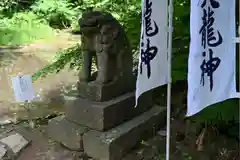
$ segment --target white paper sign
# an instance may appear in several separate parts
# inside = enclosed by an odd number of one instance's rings
[[[141,31],[140,50],[139,59],[138,74],[136,86],[136,107],[139,96],[145,92],[157,87],[169,83],[168,76],[167,44],[168,34],[168,0],[142,0],[142,26]]]
[[[190,29],[191,38],[188,68],[188,105],[187,116],[191,116],[199,112],[206,107],[213,104],[232,98],[238,98],[239,94],[236,90],[236,45],[233,40],[236,38],[235,15],[235,0],[191,0],[191,15],[190,19],[191,31]]]
[[[21,102],[30,101],[34,99],[35,98],[34,91],[32,84],[32,77],[29,75],[22,75],[24,76],[20,76],[12,77],[12,85],[15,97],[17,102]]]

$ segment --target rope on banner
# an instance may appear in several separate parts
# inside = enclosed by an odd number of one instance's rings
[[[168,19],[169,17],[168,27],[169,31],[168,29],[168,81],[169,79],[167,90],[167,131],[166,148],[166,160],[169,160],[170,158],[170,136],[171,138],[170,132],[171,114],[171,84],[172,80],[171,72],[172,54],[172,34],[173,30],[172,23],[173,19],[173,0],[169,0],[169,4]]]

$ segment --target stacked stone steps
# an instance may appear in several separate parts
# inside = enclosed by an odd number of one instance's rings
[[[49,134],[54,140],[59,142],[68,148],[72,150],[79,151],[86,153],[88,156],[98,160],[120,160],[136,145],[140,142],[150,137],[154,136],[158,129],[165,125],[166,117],[166,107],[155,106],[138,116],[117,126],[106,131],[99,131],[76,123],[71,121],[67,120],[67,117],[57,117],[53,119],[49,122]]]
[[[166,107],[154,106],[153,104],[151,92],[144,93],[139,99],[137,108],[135,105],[135,94],[133,91],[124,93],[118,92],[120,94],[110,94],[105,101],[101,101],[96,93],[102,94],[102,87],[96,86],[94,89],[93,85],[83,84],[81,85],[86,91],[84,92],[85,96],[80,96],[74,91],[65,96],[65,108],[66,106],[65,116],[57,117],[49,122],[48,129],[50,137],[54,140],[62,144],[68,148],[75,151],[84,152],[90,157],[101,160],[119,160],[137,144],[143,140],[152,136],[156,134],[155,133],[160,127],[165,125],[166,113]],[[82,95],[83,91],[79,94]]]

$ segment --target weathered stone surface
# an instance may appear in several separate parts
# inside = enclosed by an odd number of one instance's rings
[[[32,141],[32,132],[30,128],[26,128],[22,126],[15,126],[14,128],[15,132],[20,134],[21,135],[28,141],[31,143]]]
[[[14,131],[10,131],[12,132],[4,134],[1,136],[0,143],[0,159],[3,160],[12,160],[18,157],[21,151],[31,143],[30,139],[29,142],[25,137],[18,133]]]
[[[0,159],[3,160],[12,160],[16,159],[18,155],[13,153],[13,152],[7,145],[0,142],[0,146],[1,150],[0,148],[1,152]]]
[[[110,100],[116,97],[126,93],[129,92],[133,92],[135,88],[136,78],[133,76],[128,76],[128,78],[125,78],[117,81],[106,84],[101,84],[91,83],[83,83],[79,82],[77,87],[78,89],[77,93],[79,97],[85,98],[93,101],[97,101],[101,102]]]
[[[4,145],[0,144],[0,159],[2,160],[7,153],[7,150]]]
[[[152,107],[152,98],[150,93],[143,94],[140,98],[138,107],[134,108],[135,102],[135,93],[128,93],[114,99],[104,102],[96,102],[76,97],[66,97],[66,104],[65,102],[66,110],[66,118],[70,121],[101,131],[107,130],[119,124],[136,116]]]
[[[13,134],[0,140],[1,143],[5,144],[12,150],[14,154],[19,154],[22,149],[26,147],[29,143],[29,141],[28,141],[21,135],[17,133],[16,133],[14,134]]]
[[[139,116],[129,121],[122,124],[117,127],[105,132],[101,132],[92,130],[84,134],[83,138],[84,150],[90,157],[101,160],[121,160],[124,155],[139,142],[151,136],[153,136],[162,125],[165,125],[166,117],[166,107],[154,106],[153,108]]]
[[[49,135],[53,140],[58,142],[62,144],[66,147],[72,150],[77,151],[81,151],[83,150],[82,141],[82,136],[86,131],[87,133],[88,129],[87,127],[78,125],[74,123],[68,121],[64,116],[60,116],[53,119],[49,120],[48,127],[48,133]]]
[[[83,54],[83,64],[81,73],[79,78],[81,82],[90,82],[91,76],[93,57],[96,57],[96,62],[98,73],[94,83],[101,84],[105,84],[113,82],[117,80],[121,80],[128,79],[132,75],[133,61],[133,54],[131,50],[130,44],[127,37],[123,27],[110,13],[95,11],[92,11],[84,13],[79,21],[81,36],[81,46]]]

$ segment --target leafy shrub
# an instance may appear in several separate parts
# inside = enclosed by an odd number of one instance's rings
[[[52,28],[50,28],[44,20],[40,20],[36,15],[30,12],[24,12],[20,13],[16,13],[11,19],[5,17],[5,18],[0,19],[0,45],[20,45],[20,44],[33,42],[33,41],[45,38],[49,38],[53,36],[54,32]]]
[[[66,0],[39,0],[31,7],[33,12],[39,16],[39,17],[44,19],[47,20],[47,21],[51,27],[56,28],[62,29],[65,28],[70,27],[73,20],[75,20],[77,15],[77,10],[71,7],[70,6],[69,2]]]
[[[1,0],[0,3],[0,14],[1,14],[8,17],[12,17],[14,14],[15,13],[19,12],[24,10],[25,11],[29,10],[31,5],[37,0]]]
[[[51,73],[57,73],[61,71],[65,66],[69,64],[69,68],[71,69],[75,69],[79,70],[80,69],[82,64],[82,59],[81,48],[77,43],[77,45],[70,47],[61,51],[56,54],[55,59],[52,64],[46,66],[37,72],[32,76],[34,81],[41,77],[45,77],[47,75]]]

